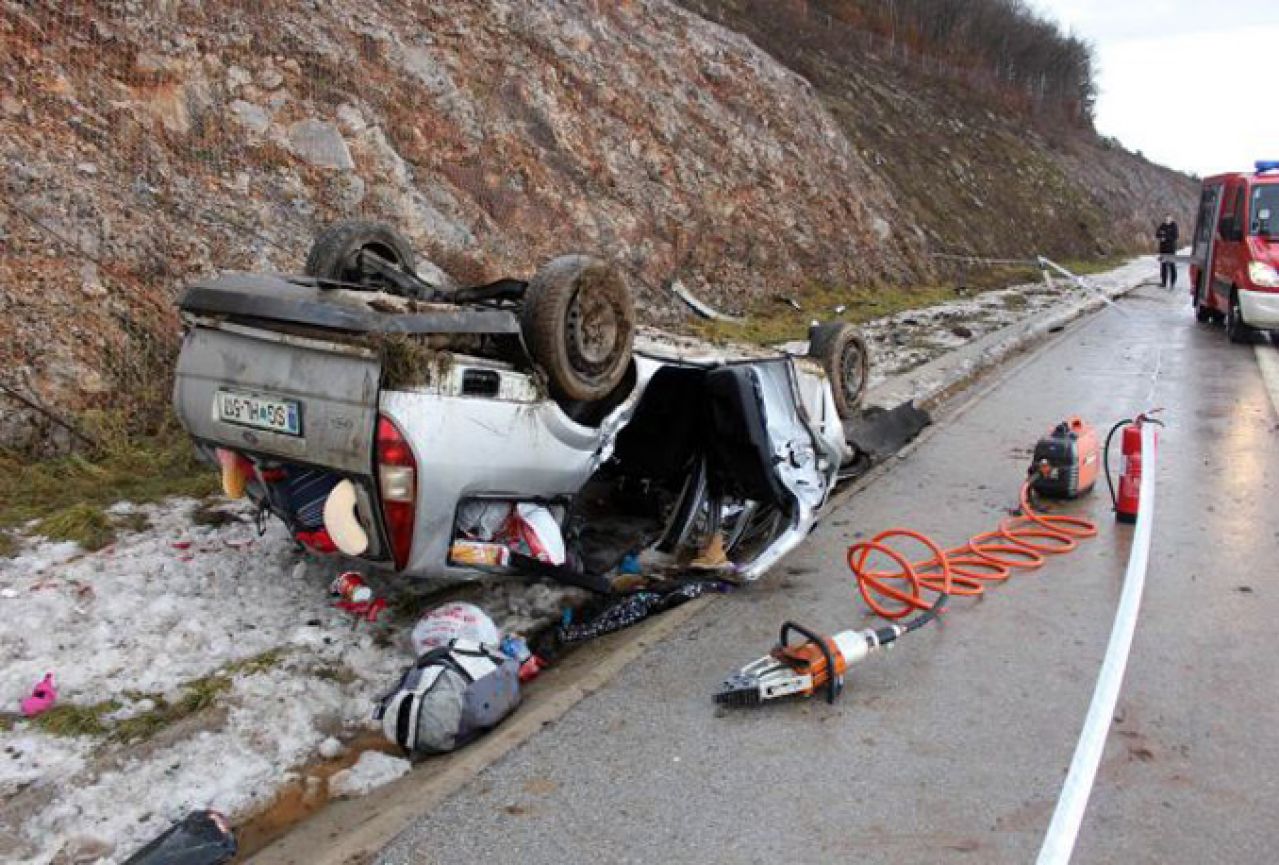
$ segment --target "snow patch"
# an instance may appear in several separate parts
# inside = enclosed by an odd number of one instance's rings
[[[397,779],[407,773],[411,767],[410,761],[374,751],[365,751],[351,768],[335,773],[329,780],[328,787],[331,797],[355,797],[364,795],[373,790]]]

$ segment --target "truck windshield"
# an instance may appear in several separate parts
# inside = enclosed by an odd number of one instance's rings
[[[1271,238],[1279,238],[1279,184],[1269,184],[1254,187],[1251,200],[1249,233],[1256,236],[1263,236]]]

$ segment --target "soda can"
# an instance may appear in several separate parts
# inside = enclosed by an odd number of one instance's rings
[[[364,603],[370,601],[373,596],[373,590],[365,583],[361,574],[353,571],[348,571],[340,574],[332,583],[329,590],[332,597],[351,603]]]

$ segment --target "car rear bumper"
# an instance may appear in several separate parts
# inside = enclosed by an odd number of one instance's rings
[[[1279,292],[1251,290],[1240,290],[1238,293],[1242,317],[1245,323],[1250,326],[1262,329],[1279,329]]]

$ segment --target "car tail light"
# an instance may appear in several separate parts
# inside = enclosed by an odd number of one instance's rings
[[[376,454],[378,478],[384,519],[396,567],[401,570],[407,565],[412,545],[416,506],[416,483],[417,465],[410,446],[396,425],[386,417],[379,417],[376,432]]]

